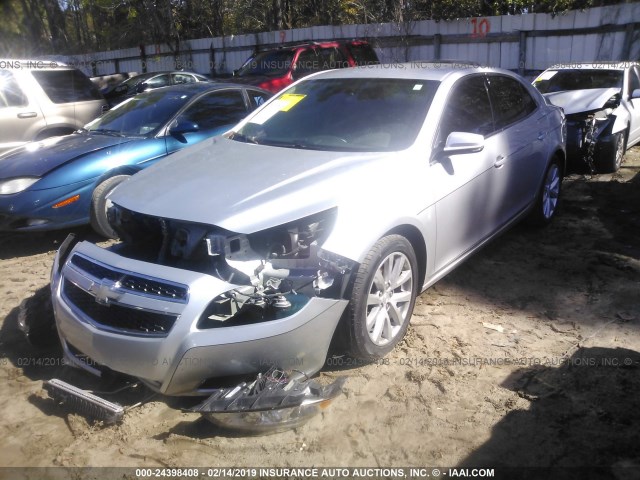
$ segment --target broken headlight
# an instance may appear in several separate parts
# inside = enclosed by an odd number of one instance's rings
[[[198,328],[210,328],[235,326],[280,319],[295,314],[320,290],[329,288],[333,282],[324,271],[320,270],[320,260],[317,252],[331,231],[335,220],[336,209],[331,209],[292,222],[251,234],[225,234],[221,231],[205,236],[208,255],[214,259],[216,275],[223,280],[240,286],[217,296],[208,306],[198,323]]]

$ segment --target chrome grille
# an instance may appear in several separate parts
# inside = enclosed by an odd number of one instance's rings
[[[65,279],[63,285],[63,295],[70,304],[79,310],[96,324],[116,333],[139,335],[166,336],[179,316],[175,315],[147,311],[112,303],[106,304],[98,303],[94,296],[69,281]]]
[[[119,283],[119,288],[140,294],[154,296],[169,300],[186,303],[188,295],[188,287],[182,286],[164,281],[144,277],[119,270],[96,262],[78,254],[74,254],[71,260],[71,264],[91,276],[99,280],[106,279]]]

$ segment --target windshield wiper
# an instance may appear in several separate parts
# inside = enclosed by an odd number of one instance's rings
[[[246,143],[250,143],[258,145],[261,143],[256,140],[256,137],[251,137],[241,134],[237,132],[234,132],[229,138],[232,140],[238,141]]]

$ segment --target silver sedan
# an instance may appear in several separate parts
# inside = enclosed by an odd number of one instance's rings
[[[53,271],[52,288],[57,327],[66,355],[72,364],[95,373],[108,369],[138,377],[155,390],[171,395],[204,394],[233,378],[266,370],[271,365],[312,374],[323,367],[331,341],[353,358],[364,361],[380,358],[394,348],[406,333],[417,295],[448,273],[497,234],[525,217],[535,224],[547,224],[556,214],[565,164],[565,120],[560,108],[547,104],[539,92],[516,75],[499,69],[459,68],[425,63],[326,71],[301,80],[271,100],[229,132],[175,154],[124,182],[111,194],[110,222],[122,241],[108,247],[70,240],[58,253]]]

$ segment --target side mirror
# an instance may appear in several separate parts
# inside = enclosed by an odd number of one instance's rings
[[[149,85],[145,82],[140,82],[136,87],[136,93],[141,93],[147,90],[148,86]]]
[[[635,99],[640,98],[640,89],[634,89],[631,94],[631,99]]]
[[[444,153],[449,154],[463,154],[479,152],[484,148],[484,138],[482,135],[465,132],[451,132],[447,138],[443,150]]]
[[[194,122],[183,120],[175,120],[169,130],[169,134],[173,136],[182,136],[187,133],[195,132],[199,131],[199,125]]]

